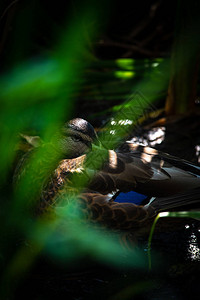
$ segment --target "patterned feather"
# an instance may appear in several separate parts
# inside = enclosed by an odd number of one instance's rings
[[[62,139],[62,143],[57,143],[63,147],[65,156],[70,153],[70,158],[61,159],[57,166],[47,181],[43,186],[40,199],[39,208],[40,212],[60,204],[67,194],[78,194],[77,202],[85,216],[92,222],[98,222],[98,223],[114,229],[126,230],[143,226],[151,222],[158,212],[183,207],[200,201],[200,168],[189,162],[169,155],[148,147],[142,147],[128,142],[124,144],[123,152],[95,148],[91,151],[94,140],[97,136],[92,126],[87,121],[80,119],[73,119],[65,128],[65,135]],[[131,193],[133,190],[144,196],[140,204],[136,204]],[[118,196],[124,193],[131,196],[128,202],[118,203]]]

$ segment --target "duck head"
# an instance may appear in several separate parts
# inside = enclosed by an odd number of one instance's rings
[[[90,151],[92,148],[92,143],[99,140],[98,139],[97,135],[92,125],[87,121],[81,118],[75,118],[64,124],[64,125],[61,130],[61,137],[59,140],[59,148],[61,152],[63,156],[64,154],[65,158],[75,158]]]

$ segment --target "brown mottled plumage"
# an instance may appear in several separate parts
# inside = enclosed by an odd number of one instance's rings
[[[48,207],[53,207],[61,201],[66,201],[66,195],[72,193],[78,195],[78,199],[81,209],[90,221],[99,223],[115,229],[129,229],[141,227],[150,222],[154,218],[158,212],[188,205],[193,203],[200,202],[200,168],[188,162],[164,153],[160,153],[154,149],[147,147],[143,147],[127,142],[124,146],[124,152],[121,153],[96,147],[91,151],[93,142],[97,137],[93,128],[87,121],[76,118],[65,125],[63,131],[57,146],[61,148],[62,157],[53,173],[43,187],[40,202],[40,211],[44,210]],[[117,203],[116,198],[120,192],[126,193],[133,190],[149,197],[143,205],[137,205],[133,203]]]

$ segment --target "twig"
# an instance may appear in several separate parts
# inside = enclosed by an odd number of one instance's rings
[[[0,22],[1,21],[8,11],[11,9],[11,12],[9,13],[5,23],[4,29],[2,35],[0,42],[0,55],[2,51],[5,43],[6,41],[7,35],[9,31],[10,27],[10,24],[12,20],[14,12],[14,8],[12,7],[20,0],[15,0],[9,5],[8,6],[4,11],[0,18]]]
[[[20,0],[14,0],[14,1],[10,3],[4,11],[0,18],[1,21],[5,15],[10,8]]]
[[[110,46],[122,48],[130,50],[146,55],[150,57],[155,56],[155,53],[146,49],[142,48],[138,46],[129,44],[123,43],[112,41],[108,39],[104,40],[99,43],[101,46]]]
[[[153,4],[152,6],[151,4],[149,15],[147,19],[145,19],[142,21],[140,23],[136,28],[134,28],[127,38],[129,39],[129,40],[133,38],[138,34],[145,28],[147,27],[155,15],[156,11],[161,4],[160,2],[162,1],[158,1],[158,2]]]

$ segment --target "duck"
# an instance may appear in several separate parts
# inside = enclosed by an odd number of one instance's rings
[[[195,204],[200,202],[200,167],[190,162],[159,151],[153,148],[136,144],[126,141],[123,146],[123,151],[111,149],[106,149],[102,144],[93,126],[87,121],[81,118],[76,118],[65,123],[57,140],[55,147],[60,153],[60,158],[54,170],[42,187],[38,208],[39,214],[47,209],[62,205],[69,197],[65,196],[76,194],[76,199],[78,206],[85,218],[94,224],[117,230],[130,230],[143,227],[146,224],[152,223],[156,216],[161,212],[191,207]],[[20,168],[24,165],[20,162]]]

